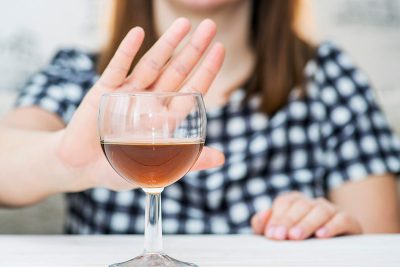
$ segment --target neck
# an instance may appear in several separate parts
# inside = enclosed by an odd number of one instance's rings
[[[166,30],[169,25],[178,17],[187,17],[192,23],[194,29],[204,18],[210,18],[216,23],[218,28],[217,35],[215,39],[223,43],[226,49],[225,62],[220,72],[205,98],[207,107],[223,105],[227,100],[230,94],[247,80],[253,68],[255,59],[254,54],[250,45],[250,26],[251,4],[251,0],[241,1],[235,1],[222,7],[216,7],[211,10],[201,9],[190,9],[184,5],[171,0],[154,0],[154,12],[156,32],[159,35]]]

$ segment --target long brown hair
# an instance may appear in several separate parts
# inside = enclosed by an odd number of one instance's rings
[[[303,77],[304,67],[309,59],[313,56],[314,50],[308,43],[300,38],[294,28],[300,8],[300,0],[253,0],[251,39],[256,55],[256,59],[254,73],[248,82],[247,91],[247,97],[258,92],[262,99],[261,110],[269,114],[273,114],[287,103],[289,94],[296,87],[302,89],[304,94]],[[152,1],[148,0],[119,0],[114,2],[114,7],[111,26],[111,34],[107,45],[100,55],[98,63],[98,69],[100,73],[104,70],[126,33],[134,26],[141,26],[147,34],[141,49],[132,65],[134,66],[141,57],[151,46],[155,42],[157,37],[155,33],[153,22]]]

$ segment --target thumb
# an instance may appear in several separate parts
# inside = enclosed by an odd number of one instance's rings
[[[218,167],[224,164],[225,158],[223,153],[215,149],[208,147],[204,147],[198,159],[192,168],[191,171],[195,171],[213,168]]]
[[[268,209],[268,210],[256,213],[252,218],[251,221],[251,225],[254,233],[258,235],[263,234],[264,232],[265,227],[270,218],[272,213],[272,209]]]

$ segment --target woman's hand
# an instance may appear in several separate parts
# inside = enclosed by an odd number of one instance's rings
[[[255,214],[251,221],[253,231],[257,234],[265,235],[267,238],[277,240],[302,240],[314,236],[318,238],[328,238],[340,235],[349,234],[362,234],[362,229],[359,222],[349,214],[344,211],[339,210],[335,205],[323,198],[311,199],[298,192],[291,192],[279,196],[274,202],[271,209]]]
[[[224,56],[224,49],[221,43],[216,43],[210,47],[208,53],[200,64],[200,60],[210,45],[216,33],[216,25],[210,20],[204,20],[195,31],[188,42],[179,53],[175,53],[176,49],[190,30],[190,24],[187,19],[180,18],[175,21],[153,46],[140,60],[131,73],[129,71],[132,62],[141,45],[144,38],[144,33],[142,29],[137,27],[132,29],[121,43],[114,56],[98,81],[88,93],[79,107],[66,129],[62,131],[59,147],[57,153],[59,158],[70,172],[74,173],[76,177],[74,187],[76,191],[96,186],[102,186],[113,189],[127,189],[135,187],[119,177],[106,160],[101,150],[97,128],[97,117],[101,94],[121,91],[125,92],[146,91],[197,91],[205,94],[216,76],[222,64]],[[210,148],[205,148],[193,169],[204,169],[218,166],[223,163],[223,154]]]

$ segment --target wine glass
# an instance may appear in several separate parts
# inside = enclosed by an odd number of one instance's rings
[[[204,104],[201,94],[196,92],[185,93],[179,92],[139,92],[137,93],[110,93],[102,96],[99,113],[99,129],[101,145],[107,159],[116,172],[126,180],[142,188],[146,195],[145,226],[145,241],[143,254],[125,262],[110,265],[127,267],[138,266],[197,266],[197,265],[176,260],[168,256],[163,252],[162,243],[161,204],[161,193],[165,187],[175,182],[184,176],[191,168],[199,157],[204,144],[206,132],[206,117]]]

